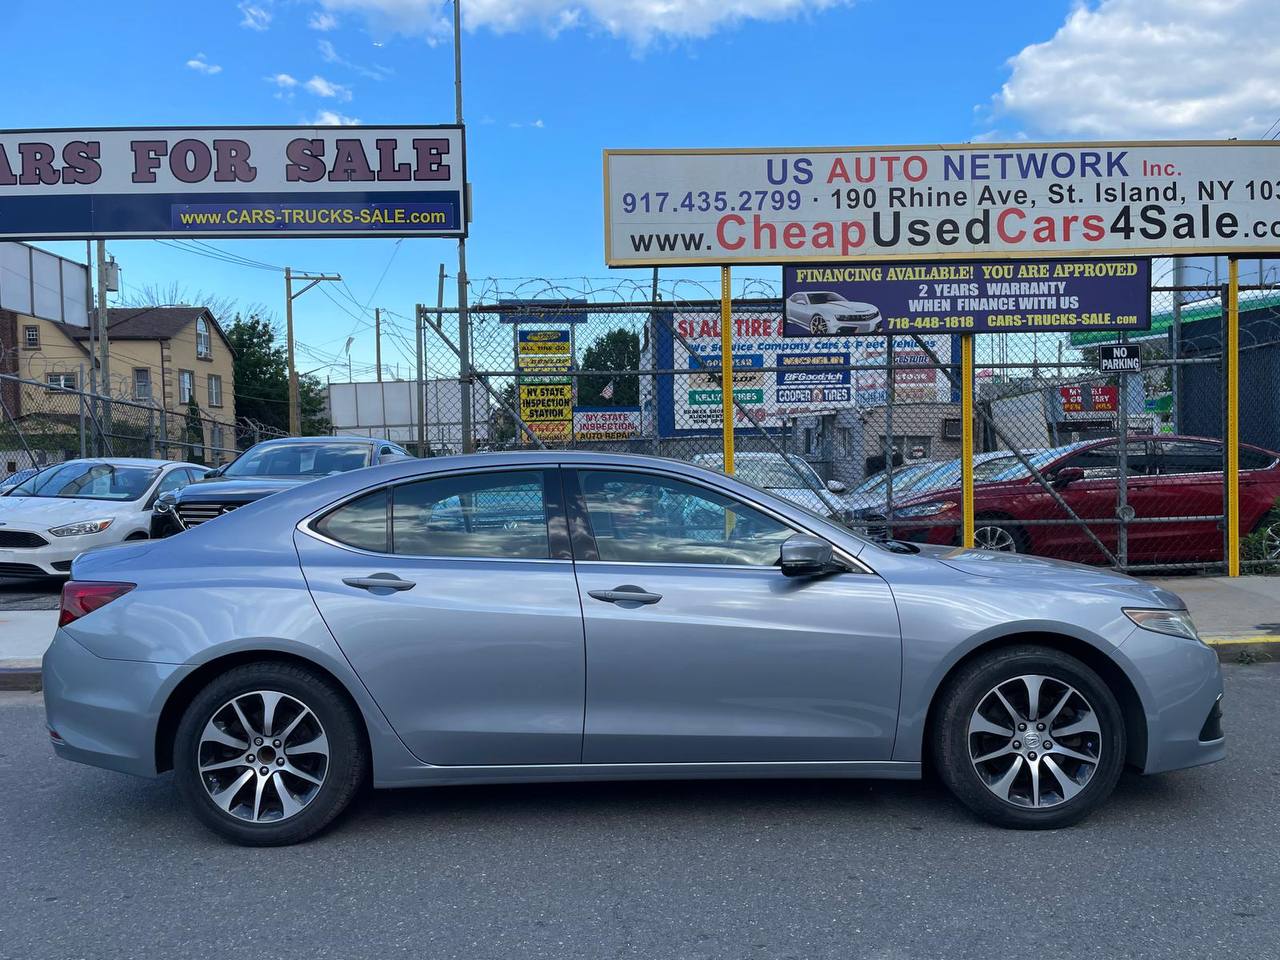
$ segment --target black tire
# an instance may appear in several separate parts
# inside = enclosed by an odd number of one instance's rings
[[[986,514],[975,517],[975,543],[981,542],[978,533],[985,527],[990,527],[1007,533],[1012,542],[1011,547],[1006,551],[1021,554],[1027,554],[1030,549],[1030,540],[1024,528],[1006,516],[998,514]]]
[[[951,677],[940,692],[936,713],[930,732],[937,772],[954,795],[979,817],[998,826],[1022,829],[1051,829],[1069,826],[1089,815],[1111,795],[1124,766],[1126,735],[1122,713],[1113,693],[1097,673],[1076,658],[1051,648],[1023,645],[998,649],[973,660]],[[1085,698],[1100,728],[1098,762],[1080,790],[1074,796],[1050,806],[1036,807],[998,797],[980,774],[970,755],[969,720],[989,693],[999,685],[1025,675],[1039,675],[1074,688]],[[1026,757],[1021,762],[1029,768]]]
[[[268,661],[234,666],[204,687],[188,706],[177,729],[174,747],[174,770],[177,785],[195,816],[212,830],[227,839],[246,846],[277,846],[301,842],[324,829],[347,808],[366,778],[369,760],[359,719],[344,694],[326,676],[300,665]],[[202,734],[209,722],[233,699],[257,691],[270,691],[286,695],[306,706],[316,718],[327,741],[328,754],[321,785],[297,813],[274,822],[253,822],[224,811],[213,801],[199,768]]]

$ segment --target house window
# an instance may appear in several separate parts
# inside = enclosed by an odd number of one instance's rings
[[[151,372],[149,368],[134,368],[133,373],[133,386],[135,399],[142,401],[148,401],[152,399]]]
[[[23,327],[24,335],[24,340],[23,344],[26,349],[39,349],[40,345],[39,327],[35,325],[27,325]]]
[[[73,391],[77,389],[77,375],[73,372],[61,372],[47,374],[47,385],[50,390],[69,390]]]
[[[209,329],[207,321],[202,317],[196,320],[196,339],[197,357],[201,359],[207,359],[211,358],[211,342]]]
[[[208,387],[208,403],[210,407],[223,407],[222,394],[222,380],[220,375],[210,374],[207,379]]]
[[[188,405],[194,397],[194,372],[190,370],[179,370],[179,403],[183,405]]]

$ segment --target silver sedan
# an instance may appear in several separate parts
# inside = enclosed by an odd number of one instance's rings
[[[1177,596],[1125,576],[1023,556],[870,542],[784,499],[696,466],[640,457],[546,451],[409,461],[329,477],[241,508],[177,538],[94,551],[76,560],[44,671],[49,736],[59,756],[150,777],[171,769],[194,814],[220,834],[247,845],[302,841],[335,820],[360,788],[557,780],[737,777],[920,777],[927,763],[979,817],[1010,827],[1047,828],[1072,824],[1104,803],[1126,763],[1149,775],[1223,757],[1220,669]]]

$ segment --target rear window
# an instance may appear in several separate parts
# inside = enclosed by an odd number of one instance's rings
[[[383,489],[359,498],[332,511],[317,522],[315,528],[318,533],[330,539],[355,548],[380,553],[388,553],[387,516],[387,491]]]
[[[1240,448],[1240,469],[1246,470],[1265,469],[1271,467],[1275,462],[1275,457],[1261,450],[1246,448]]]

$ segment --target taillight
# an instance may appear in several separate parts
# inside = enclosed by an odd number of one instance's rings
[[[131,583],[109,582],[85,582],[69,581],[62,587],[59,623],[60,627],[69,624],[91,612],[100,608],[131,591],[136,585]]]

